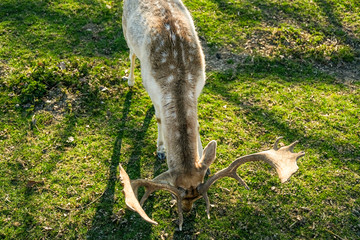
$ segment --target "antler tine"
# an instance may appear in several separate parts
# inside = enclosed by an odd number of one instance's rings
[[[243,186],[248,190],[250,190],[248,186],[245,182],[237,173],[237,168],[241,165],[247,161],[243,162],[243,158],[238,158],[238,159],[232,162],[228,167],[217,172],[211,177],[205,183],[200,185],[198,189],[199,193],[204,194],[209,188],[214,183],[221,178],[226,177],[231,177],[235,179]]]
[[[210,202],[208,197],[207,192],[204,192],[202,195],[205,201],[206,205],[206,210],[208,219],[210,219]]]
[[[248,190],[250,190],[248,186],[242,178],[236,173],[237,169],[242,163],[238,163],[239,158],[233,162],[230,166],[224,169],[219,171],[216,173],[211,177],[203,184],[202,184],[198,187],[198,191],[202,196],[204,199],[206,203],[206,210],[208,219],[210,219],[210,212],[209,214],[210,208],[210,202],[208,197],[207,192],[211,185],[212,185],[218,180],[221,178],[226,177],[231,177],[235,179],[243,186]]]
[[[143,206],[143,205],[147,199],[151,194],[152,193],[155,191],[147,190],[146,190],[140,201],[140,205]]]
[[[246,183],[236,172],[237,168],[232,172],[232,176],[230,177],[232,177],[238,181],[239,183],[240,184],[245,187],[245,189],[249,190],[250,189]]]
[[[140,204],[142,207],[144,203],[150,195],[152,193],[158,190],[165,190],[171,193],[176,197],[178,209],[179,219],[179,230],[182,231],[183,219],[182,200],[184,193],[176,188],[167,184],[159,183],[150,180],[138,179],[136,180],[131,181],[131,186],[135,189],[137,190],[139,186],[144,186],[146,190],[141,200],[140,199]]]
[[[296,161],[301,157],[305,155],[305,152],[294,153],[293,150],[298,141],[296,141],[287,146],[283,147],[279,149],[278,144],[279,140],[283,137],[278,137],[273,145],[273,149],[241,157],[232,162],[227,168],[221,170],[216,173],[205,182],[198,187],[198,191],[202,196],[206,202],[207,214],[210,219],[209,211],[210,207],[210,202],[208,198],[207,192],[211,185],[221,178],[226,177],[231,177],[235,179],[242,185],[247,189],[249,189],[245,182],[242,180],[236,172],[239,166],[247,162],[253,161],[257,161],[261,160],[266,162],[273,166],[276,170],[282,183],[288,180],[294,172],[295,173],[298,169]]]
[[[142,200],[140,201],[144,203],[150,194],[158,190],[165,190],[173,194],[181,199],[182,192],[176,188],[167,184],[161,183],[156,182],[152,180],[140,179],[136,179],[138,180],[131,180],[131,185],[133,189],[136,196],[137,196],[137,191],[140,186],[144,186],[146,190]]]
[[[156,181],[141,179],[133,180],[131,181],[125,170],[124,170],[120,164],[120,178],[124,186],[125,200],[126,205],[132,210],[138,212],[141,217],[146,221],[153,224],[157,225],[157,223],[149,218],[143,209],[142,206],[151,193],[158,190],[165,190],[173,194],[176,198],[178,207],[179,219],[179,226],[180,232],[182,229],[183,219],[182,204],[182,200],[184,196],[184,192],[183,192],[172,186],[167,184],[155,182]],[[138,189],[140,186],[144,186],[146,190],[144,195],[139,203],[137,196]]]
[[[296,153],[293,152],[293,151],[295,147],[299,142],[297,139],[296,141],[295,141],[287,146],[285,146],[279,149],[275,149],[274,147],[274,150],[279,150],[288,151],[286,152],[294,154],[295,157],[296,155],[296,161],[299,158],[303,157],[305,154],[305,152],[303,151]]]
[[[153,224],[157,225],[158,223],[149,218],[145,212],[140,205],[132,188],[129,176],[128,175],[121,165],[119,166],[120,170],[120,178],[122,183],[124,187],[123,191],[125,195],[125,202],[128,207],[132,210],[138,212],[141,217],[146,221]]]
[[[273,148],[274,150],[278,150],[279,148],[278,149],[278,144],[281,139],[283,139],[282,135],[281,137],[278,137],[275,142]]]
[[[179,217],[179,230],[182,231],[183,220],[183,216],[182,203],[182,199],[177,198],[178,211]]]
[[[297,141],[299,140],[295,141],[285,148],[289,149],[290,152],[293,152],[293,150],[296,145],[299,141]]]

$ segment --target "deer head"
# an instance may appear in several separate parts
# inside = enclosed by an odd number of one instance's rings
[[[146,180],[142,179],[131,181],[124,169],[120,165],[120,177],[124,187],[126,203],[129,208],[137,212],[147,221],[153,224],[158,224],[149,218],[144,211],[141,206],[152,192],[162,189],[168,191],[173,194],[176,198],[178,206],[179,218],[179,227],[181,231],[183,220],[183,210],[187,211],[191,210],[193,203],[200,198],[204,198],[207,206],[207,214],[210,219],[210,202],[207,193],[210,187],[218,180],[225,177],[230,177],[235,179],[247,189],[249,189],[247,185],[236,172],[239,166],[247,162],[254,161],[263,161],[273,166],[276,170],[282,183],[286,182],[298,169],[297,160],[306,154],[304,152],[294,153],[293,150],[297,141],[285,147],[278,148],[278,143],[281,138],[278,138],[275,142],[274,147],[269,150],[241,157],[232,162],[228,167],[219,171],[209,178],[206,182],[202,182],[205,173],[201,174],[201,181],[193,181],[191,175],[183,175],[175,176],[175,179],[179,179],[180,176],[184,176],[196,185],[185,183],[186,180],[178,182],[185,185],[175,185],[167,181],[174,178],[168,175],[168,171],[151,180]],[[214,161],[215,157],[216,142],[212,141],[204,150],[204,156],[209,155],[209,162],[203,162],[204,169]],[[140,186],[144,186],[146,191],[140,202],[137,199],[137,191]],[[202,158],[206,161],[207,159]]]

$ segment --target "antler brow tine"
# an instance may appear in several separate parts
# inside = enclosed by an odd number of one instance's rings
[[[126,205],[132,210],[138,212],[141,217],[146,221],[153,224],[157,225],[158,223],[149,218],[145,212],[142,207],[143,204],[151,193],[158,190],[165,190],[173,194],[176,198],[178,207],[179,219],[179,226],[180,232],[182,229],[183,219],[182,204],[182,200],[184,196],[184,193],[176,188],[170,185],[156,182],[152,180],[140,179],[135,180],[131,180],[126,172],[120,164],[120,178],[122,183],[124,187],[125,201]],[[140,202],[138,201],[137,196],[137,191],[140,186],[144,186],[146,190],[145,193]]]
[[[158,223],[149,218],[141,206],[136,197],[132,188],[129,176],[128,175],[121,165],[119,166],[120,170],[120,179],[124,187],[123,191],[125,195],[125,202],[128,207],[132,210],[138,212],[141,217],[146,221],[153,224],[157,225]]]

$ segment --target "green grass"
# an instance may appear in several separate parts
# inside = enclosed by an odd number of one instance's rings
[[[157,126],[151,101],[141,84],[139,64],[136,70],[136,86],[131,90],[122,79],[129,69],[128,51],[121,29],[122,2],[118,1],[85,0],[81,1],[23,0],[2,0],[0,6],[0,239],[217,239],[360,239],[360,88],[359,75],[346,74],[358,71],[360,47],[360,6],[358,1],[332,0],[300,0],[232,1],[202,0],[184,1],[192,13],[200,36],[210,48],[209,59],[219,52],[231,53],[231,58],[218,60],[226,63],[224,69],[207,71],[207,82],[199,101],[199,117],[203,146],[213,139],[218,141],[217,158],[212,167],[212,172],[222,169],[237,157],[270,148],[277,136],[284,136],[284,144],[300,139],[296,151],[305,150],[307,155],[298,162],[299,170],[288,183],[281,184],[271,166],[260,163],[246,164],[239,169],[239,175],[249,184],[250,190],[243,189],[232,179],[223,179],[210,188],[211,220],[207,220],[204,200],[197,201],[195,209],[185,217],[183,232],[176,231],[177,210],[170,207],[171,196],[164,192],[156,192],[145,204],[145,211],[160,224],[153,227],[125,207],[121,184],[118,180],[118,164],[122,163],[131,178],[151,178],[166,170],[166,163],[155,158]]]
[[[271,58],[287,57],[309,61],[334,62],[344,61],[349,63],[360,56],[359,46],[360,42],[360,19],[359,15],[360,5],[356,0],[347,1],[341,0],[319,0],[311,1],[297,0],[293,1],[283,0],[273,0],[269,1],[257,0],[244,1],[234,0],[225,1],[221,0],[199,0],[197,1],[185,1],[193,11],[195,21],[202,35],[210,45],[222,46],[228,48],[237,53],[265,56]]]

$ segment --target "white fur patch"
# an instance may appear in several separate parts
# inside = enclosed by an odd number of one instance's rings
[[[194,94],[191,90],[188,94],[188,98],[192,101],[194,100]]]
[[[175,67],[172,63],[170,66],[169,64],[169,68],[172,70],[176,68]]]
[[[166,95],[165,93],[164,100],[164,104],[167,105],[171,103],[173,99],[173,97],[171,93],[167,93]]]
[[[188,82],[192,83],[193,81],[193,76],[190,72],[189,74],[188,72],[187,77]]]
[[[175,111],[170,111],[166,112],[166,117],[171,119],[174,120],[177,118],[177,115]]]
[[[182,53],[182,60],[185,64],[186,59],[185,58],[185,53],[183,43],[180,44],[180,45]]]
[[[170,55],[166,52],[162,52],[161,55],[162,56],[161,63],[165,63],[167,61],[167,57]]]
[[[193,130],[192,128],[187,128],[187,133],[190,134],[194,131]]]
[[[175,136],[178,140],[180,137],[180,132],[178,131],[175,132]]]
[[[170,83],[174,80],[174,76],[172,75],[171,75],[167,78],[167,82]]]
[[[171,33],[171,37],[173,42],[177,41],[176,40],[176,36],[172,31]]]
[[[174,21],[176,22],[174,23],[177,33],[180,34],[180,27],[178,23],[178,21]]]
[[[189,51],[189,55],[190,54],[192,55],[196,53],[196,49],[192,48],[194,49],[190,49]]]
[[[189,117],[193,115],[193,111],[190,109],[188,109],[186,113],[186,116]]]

